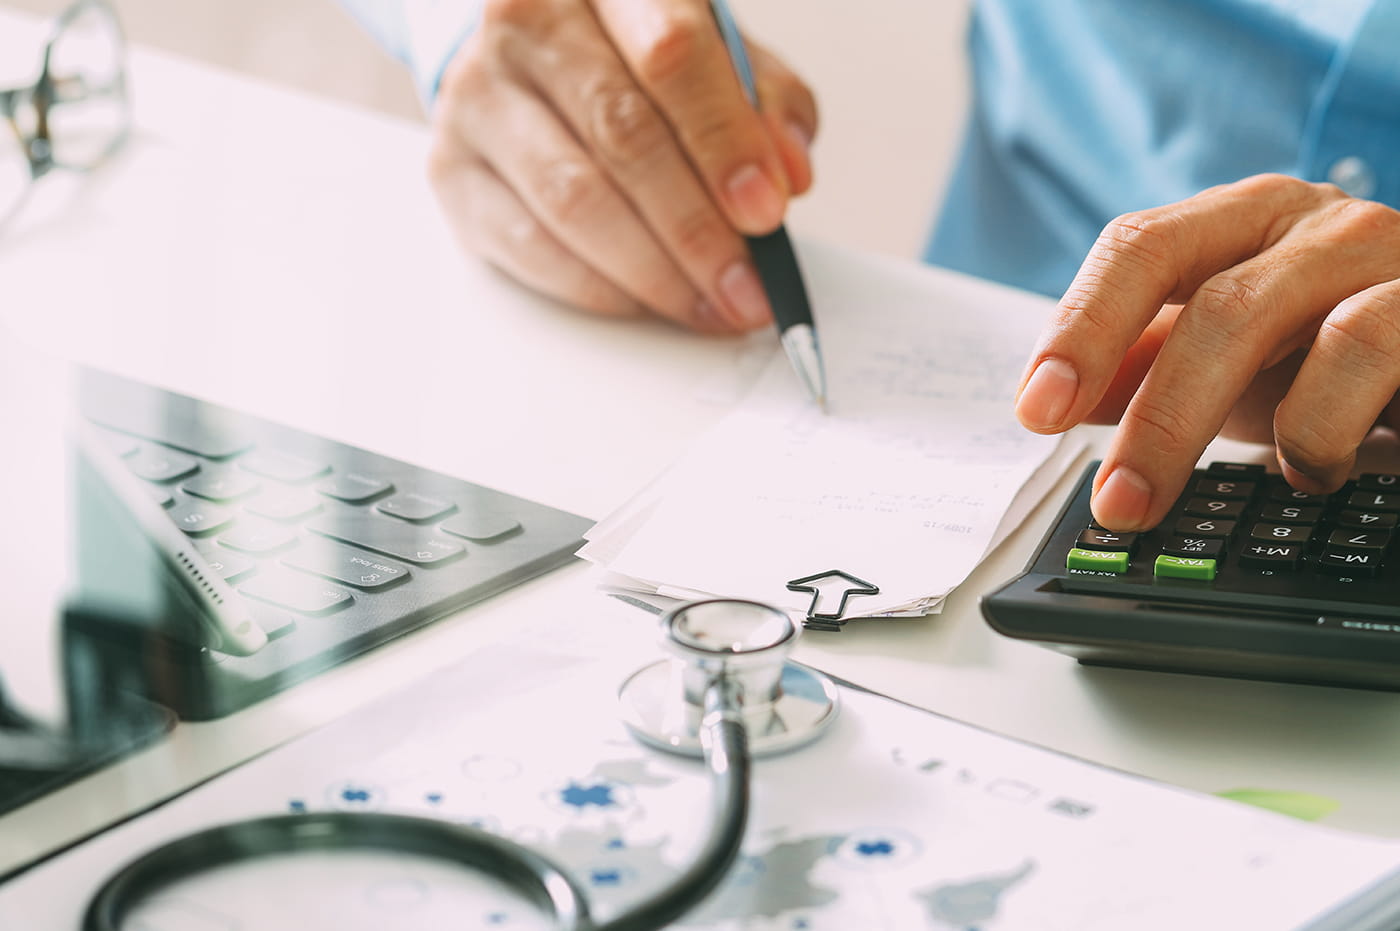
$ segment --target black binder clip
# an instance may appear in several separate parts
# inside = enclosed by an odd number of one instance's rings
[[[812,599],[807,611],[803,626],[810,630],[839,631],[846,623],[845,614],[849,598],[853,595],[873,595],[879,593],[879,587],[841,570],[834,569],[786,582],[786,588],[791,591],[812,593]],[[834,613],[822,613],[817,610],[822,598],[822,587],[818,583],[829,580],[841,580],[846,583],[842,589],[838,606]]]

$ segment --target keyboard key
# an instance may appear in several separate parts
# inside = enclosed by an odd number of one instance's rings
[[[521,524],[510,515],[485,513],[459,513],[441,525],[442,531],[479,543],[490,543],[499,541],[521,530]],[[1094,532],[1127,539],[1135,536],[1126,534],[1113,534],[1108,531],[1099,530]],[[1104,546],[1095,548],[1121,548]]]
[[[289,546],[297,539],[299,533],[296,529],[257,519],[242,521],[219,537],[219,544],[241,552],[256,555],[268,554]]]
[[[330,470],[329,465],[269,450],[255,450],[240,458],[238,464],[240,468],[253,474],[281,482],[292,483],[302,482],[324,474]]]
[[[358,549],[330,542],[309,541],[284,557],[281,562],[290,568],[322,576],[366,590],[380,589],[410,577],[410,572],[406,567],[390,562],[382,557]]]
[[[1386,530],[1394,529],[1397,525],[1397,514],[1391,513],[1368,511],[1347,510],[1342,512],[1337,519],[1337,525],[1348,528]]]
[[[1199,536],[1221,538],[1227,538],[1233,535],[1237,525],[1237,521],[1209,518],[1188,517],[1179,520],[1175,526],[1175,533],[1182,536]]]
[[[1400,491],[1400,475],[1387,473],[1363,473],[1357,481],[1357,488],[1361,490],[1382,491]]]
[[[463,556],[466,551],[461,545],[446,540],[416,526],[366,513],[340,513],[316,520],[306,527],[314,533],[423,566],[431,566]]]
[[[1277,523],[1315,524],[1322,518],[1323,508],[1315,506],[1306,506],[1273,502],[1261,508],[1260,517],[1262,521]]]
[[[1231,479],[1208,478],[1198,481],[1195,487],[1194,494],[1208,498],[1217,498],[1247,500],[1253,497],[1257,486],[1254,482]]]
[[[160,485],[146,485],[145,487],[150,496],[161,508],[166,509],[170,508],[174,503],[175,499],[168,487]]]
[[[451,502],[413,492],[402,492],[380,502],[375,508],[382,513],[408,521],[419,522],[429,521],[451,512],[456,506]]]
[[[1240,554],[1240,566],[1249,568],[1290,571],[1298,569],[1303,549],[1303,544],[1280,544],[1255,542],[1244,547]]]
[[[353,505],[362,503],[393,490],[393,486],[390,482],[353,473],[338,473],[316,486],[320,493]]]
[[[1215,559],[1159,555],[1154,564],[1154,576],[1161,578],[1174,578],[1210,581],[1216,577],[1217,562]]]
[[[258,489],[258,483],[249,477],[233,472],[214,473],[206,471],[195,476],[182,484],[181,489],[187,493],[202,498],[218,502],[227,502],[250,494]]]
[[[1259,523],[1253,526],[1250,535],[1252,540],[1278,544],[1305,543],[1312,538],[1312,527],[1304,525],[1274,524]]]
[[[1392,492],[1356,491],[1349,496],[1346,503],[1349,509],[1374,510],[1392,512],[1400,511],[1400,493]]]
[[[182,531],[191,536],[206,536],[228,527],[234,519],[233,512],[218,505],[194,500],[185,500],[167,511],[171,518]]]
[[[1217,538],[1178,536],[1169,537],[1162,545],[1162,552],[1168,555],[1191,557],[1218,558],[1223,554],[1224,546],[1224,540]]]
[[[254,573],[257,567],[255,562],[245,557],[221,548],[215,548],[203,552],[209,567],[225,581],[234,586]]]
[[[302,489],[287,489],[279,488],[265,491],[245,504],[245,509],[248,513],[271,520],[285,522],[300,521],[319,511],[322,507],[321,502],[314,494]]]
[[[1328,545],[1363,550],[1374,550],[1379,551],[1385,549],[1390,543],[1392,536],[1390,532],[1382,530],[1372,531],[1358,531],[1354,529],[1340,529],[1332,531],[1327,540]]]
[[[1067,554],[1066,569],[1106,572],[1118,574],[1127,572],[1129,565],[1129,555],[1124,551],[1106,551],[1071,548]]]
[[[334,587],[320,579],[302,574],[273,568],[262,571],[238,589],[243,595],[310,616],[324,616],[347,606],[354,600],[350,594]]]
[[[1252,464],[1216,461],[1211,463],[1206,470],[1207,475],[1218,478],[1241,479],[1264,479],[1266,472],[1265,465],[1256,463]]]
[[[176,452],[150,448],[126,459],[126,463],[133,473],[146,480],[156,482],[169,482],[192,474],[200,468],[197,460]]]
[[[1242,515],[1247,502],[1240,500],[1213,499],[1202,497],[1192,497],[1188,501],[1184,509],[1185,514],[1194,516],[1217,517],[1236,519]]]
[[[139,452],[140,446],[132,437],[99,428],[98,434],[103,444],[118,458],[125,458]]]
[[[1381,563],[1381,553],[1377,550],[1359,550],[1343,547],[1337,547],[1328,545],[1317,560],[1319,568],[1335,574],[1353,577],[1367,577],[1375,575]]]
[[[261,627],[269,640],[275,640],[292,633],[296,630],[296,619],[283,610],[273,608],[269,605],[250,603],[249,608],[249,613],[254,621]]]

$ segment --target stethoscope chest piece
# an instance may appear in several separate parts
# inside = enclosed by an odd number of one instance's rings
[[[696,757],[704,755],[700,736],[707,714],[725,714],[740,717],[746,726],[750,755],[774,755],[801,747],[817,738],[838,714],[838,692],[833,682],[821,672],[786,661],[799,632],[786,613],[767,605],[743,600],[714,600],[685,604],[662,618],[661,641],[670,657],[642,668],[624,682],[619,692],[622,717],[633,736],[648,746],[667,752]],[[706,706],[706,695],[713,695],[716,683],[722,684],[723,707]]]

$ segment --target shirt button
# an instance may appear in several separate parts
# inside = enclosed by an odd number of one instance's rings
[[[1344,193],[1357,198],[1369,198],[1376,192],[1376,180],[1374,172],[1365,160],[1355,156],[1346,156],[1335,161],[1328,170],[1327,179],[1340,188]]]

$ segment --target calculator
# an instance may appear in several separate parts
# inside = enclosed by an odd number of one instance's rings
[[[1400,547],[1394,543],[1400,518],[1400,474],[1363,473],[1329,496],[1300,493],[1262,465],[1218,461],[1195,471],[1165,520],[1145,533],[1116,533],[1094,522],[1088,503],[1098,461],[1089,465],[1023,573],[982,600],[981,609],[990,626],[1003,635],[1036,643],[1076,657],[1081,663],[1325,685],[1400,690]]]

